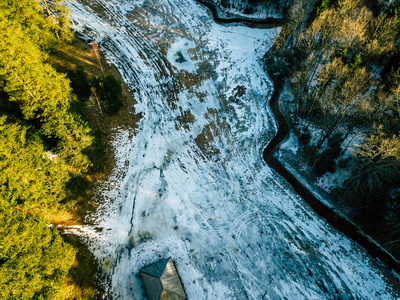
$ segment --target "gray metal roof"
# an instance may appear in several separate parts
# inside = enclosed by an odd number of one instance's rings
[[[163,290],[160,279],[158,277],[154,277],[145,273],[141,273],[141,275],[146,292],[147,295],[149,300],[156,299],[160,299],[161,294]]]
[[[156,277],[161,277],[166,267],[166,266],[171,259],[169,258],[165,258],[167,259],[162,259],[148,266],[140,271],[142,273],[146,273],[149,275]]]
[[[148,266],[140,271],[144,286],[149,300],[183,300],[187,299],[186,295],[181,282],[174,263],[171,258],[162,259],[155,263]]]

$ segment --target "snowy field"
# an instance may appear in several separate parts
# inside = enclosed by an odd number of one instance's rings
[[[381,267],[367,255],[364,250],[322,220],[277,176],[262,162],[262,150],[276,131],[276,125],[267,106],[272,84],[262,68],[260,60],[279,34],[279,29],[254,29],[236,24],[229,26],[215,24],[207,10],[192,0],[161,0],[99,1],[75,0],[68,3],[72,13],[73,29],[100,44],[109,61],[115,64],[130,87],[137,102],[135,109],[142,117],[135,135],[127,130],[117,130],[116,144],[117,164],[114,175],[100,186],[102,204],[96,215],[89,216],[88,223],[94,225],[70,229],[82,235],[102,264],[109,284],[108,297],[114,299],[145,299],[138,270],[162,257],[172,257],[176,264],[189,299],[391,299],[395,298]]]

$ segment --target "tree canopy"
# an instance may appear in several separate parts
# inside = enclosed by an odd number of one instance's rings
[[[57,72],[51,65],[45,62],[48,52],[54,47],[69,40],[72,36],[69,24],[68,11],[62,0],[45,1],[31,0],[0,0],[0,288],[0,299],[57,299],[58,292],[75,258],[75,249],[64,242],[57,229],[49,227],[41,215],[41,209],[48,207],[57,207],[66,201],[67,187],[72,177],[86,171],[91,164],[85,152],[91,144],[93,138],[89,126],[70,108],[76,98],[65,75]]]
[[[69,245],[64,242],[58,232],[55,228],[49,228],[44,220],[40,217],[31,213],[25,214],[7,205],[0,204],[0,213],[0,298],[5,299],[52,299],[56,298],[57,294],[68,271],[74,261],[75,255],[75,250]]]
[[[90,165],[86,156],[82,154],[82,150],[88,147],[91,142],[88,126],[81,121],[78,116],[71,113],[69,109],[74,96],[65,75],[57,73],[50,65],[43,62],[45,55],[23,32],[21,27],[7,20],[0,14],[0,79],[3,83],[2,91],[7,95],[3,101],[13,101],[17,103],[24,119],[34,121],[40,132],[44,137],[55,139],[57,143],[57,150],[62,158],[66,159],[71,166],[84,170]]]

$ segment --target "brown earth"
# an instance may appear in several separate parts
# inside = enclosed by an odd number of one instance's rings
[[[122,96],[121,101],[124,105],[116,115],[106,115],[101,112],[93,96],[85,100],[81,113],[84,120],[88,122],[93,131],[96,142],[89,155],[94,164],[87,173],[78,175],[73,180],[76,187],[70,196],[73,200],[74,204],[62,209],[49,209],[43,213],[48,223],[57,226],[65,240],[78,250],[75,262],[66,279],[62,295],[62,299],[101,299],[105,289],[98,284],[101,267],[84,242],[77,236],[69,234],[64,234],[64,228],[73,225],[84,225],[86,216],[96,211],[99,200],[95,199],[96,186],[105,178],[110,175],[115,165],[114,152],[112,145],[116,128],[128,128],[135,129],[140,116],[135,114],[134,107],[135,101],[127,85],[114,65],[107,63],[100,50],[100,57],[96,56],[91,45],[87,44],[75,37],[69,44],[60,45],[50,53],[47,60],[58,72],[65,73],[69,70],[75,69],[77,65],[81,65],[87,73],[89,78],[111,74],[115,76],[122,83]]]

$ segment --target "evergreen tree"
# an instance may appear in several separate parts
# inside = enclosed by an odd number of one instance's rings
[[[75,259],[75,251],[70,245],[65,244],[55,228],[49,228],[40,213],[40,209],[47,206],[56,207],[66,198],[67,188],[71,175],[87,170],[90,162],[84,152],[91,144],[92,140],[89,127],[70,108],[71,103],[76,99],[65,75],[57,73],[49,64],[44,63],[47,51],[56,45],[69,39],[71,35],[67,10],[62,0],[22,0],[18,1],[0,0],[0,288],[0,299],[56,299],[65,277]]]
[[[77,115],[73,115],[69,110],[71,102],[74,98],[69,82],[64,75],[58,73],[48,64],[43,63],[44,55],[30,40],[25,38],[20,26],[12,23],[3,17],[0,11],[0,77],[5,83],[3,90],[9,95],[9,100],[18,103],[25,119],[35,119],[40,121],[42,134],[50,138],[57,140],[58,154],[78,170],[86,170],[90,163],[88,158],[81,152],[91,144],[92,139],[89,128],[80,119]]]
[[[123,105],[120,99],[122,92],[121,82],[112,75],[109,74],[105,76],[93,79],[98,95],[99,95],[101,104],[105,112],[111,114],[117,113],[122,106]]]
[[[56,296],[68,271],[74,262],[75,252],[72,247],[64,242],[55,228],[49,228],[42,218],[31,214],[25,214],[12,208],[0,200],[0,299],[54,299]]]
[[[20,25],[25,36],[42,49],[49,49],[62,42],[70,40],[72,37],[72,33],[70,29],[69,16],[68,10],[63,1],[64,0],[55,0],[51,1],[52,4],[49,9],[51,16],[44,12],[44,1],[26,0],[11,1],[9,0],[0,0],[0,10],[3,16],[9,21]]]
[[[7,124],[5,116],[0,118],[0,197],[13,206],[24,204],[24,208],[45,205],[55,205],[65,197],[65,186],[69,178],[68,167],[63,160],[50,152],[45,152],[42,142],[36,133],[30,136],[27,128],[16,124]]]

